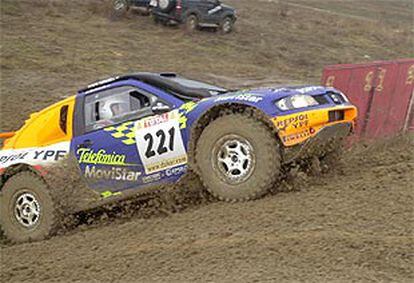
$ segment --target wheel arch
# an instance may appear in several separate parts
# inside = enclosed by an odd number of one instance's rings
[[[37,166],[32,166],[28,164],[22,163],[18,163],[20,164],[15,164],[6,168],[1,172],[0,177],[0,192],[7,181],[7,180],[18,173],[26,171],[32,172],[43,179],[41,171],[41,167]]]
[[[231,11],[227,11],[223,13],[220,18],[220,21],[224,20],[226,18],[230,18],[233,22],[234,23],[237,19],[236,15],[232,12]]]
[[[267,126],[274,134],[276,139],[281,142],[278,134],[277,133],[277,129],[266,114],[260,109],[256,107],[250,105],[231,102],[233,103],[225,103],[216,105],[208,109],[201,114],[193,124],[190,133],[190,138],[188,146],[188,151],[189,165],[195,165],[195,151],[196,145],[205,127],[210,123],[221,116],[231,114],[241,113],[245,113],[251,116],[256,118]]]
[[[185,20],[186,22],[187,18],[191,16],[192,15],[196,16],[197,20],[200,21],[201,17],[201,13],[195,9],[191,9],[191,10],[186,11],[185,16]]]

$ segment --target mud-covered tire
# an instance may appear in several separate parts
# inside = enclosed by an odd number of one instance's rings
[[[185,25],[185,31],[188,33],[192,33],[198,29],[199,20],[198,19],[196,15],[192,14],[186,18]]]
[[[264,196],[275,184],[281,172],[281,161],[279,144],[275,135],[269,127],[254,117],[242,114],[231,114],[222,116],[213,121],[205,128],[197,142],[195,152],[195,165],[202,181],[207,190],[214,196],[221,200],[232,202],[252,200]],[[217,163],[223,160],[221,149],[227,144],[231,147],[232,139],[239,140],[241,145],[245,144],[249,146],[242,151],[251,152],[253,168],[246,166],[249,170],[242,178],[234,182],[223,174],[223,170],[227,168]]]
[[[234,23],[233,19],[230,17],[226,17],[220,22],[219,29],[220,33],[223,34],[227,34],[232,32]]]
[[[37,241],[45,239],[56,233],[58,225],[58,218],[54,203],[47,184],[38,176],[34,173],[29,171],[25,171],[16,174],[9,178],[1,189],[0,196],[0,225],[6,237],[13,242],[18,243],[32,241]],[[27,226],[27,219],[25,223],[18,215],[17,208],[19,202],[22,203],[22,199],[25,204],[33,209],[33,206],[37,207],[39,216],[33,221],[35,223],[31,226]],[[34,197],[34,202],[29,200]]]

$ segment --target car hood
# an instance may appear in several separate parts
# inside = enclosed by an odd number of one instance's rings
[[[229,10],[233,11],[236,9],[228,5],[222,3],[221,5],[224,10]]]
[[[244,95],[255,96],[264,98],[277,99],[292,95],[301,94],[314,95],[318,95],[333,91],[339,92],[333,88],[320,86],[308,85],[303,86],[284,86],[272,87],[258,88],[225,93],[218,96],[222,97],[238,95]]]

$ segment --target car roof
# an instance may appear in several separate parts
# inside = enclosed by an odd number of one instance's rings
[[[227,90],[217,86],[202,82],[186,78],[175,73],[171,73],[167,72],[161,73],[140,72],[138,73],[133,73],[115,77],[108,78],[91,84],[78,92],[89,92],[97,88],[119,81],[131,79],[140,81],[163,90],[173,95],[183,99],[198,99],[210,97],[218,94],[227,92]]]

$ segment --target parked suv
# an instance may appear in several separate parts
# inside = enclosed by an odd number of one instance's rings
[[[190,32],[200,27],[214,27],[219,29],[223,33],[228,33],[232,31],[234,23],[236,19],[235,9],[229,6],[223,4],[218,0],[152,0],[151,2],[153,18],[156,22],[169,23],[183,23]]]

